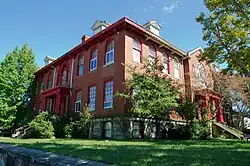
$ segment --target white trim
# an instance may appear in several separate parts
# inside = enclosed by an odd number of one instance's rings
[[[80,106],[81,106],[81,101],[79,100],[75,102],[75,109],[74,110],[75,110],[75,112],[80,112],[80,110],[79,111],[76,110],[76,104],[80,103]],[[80,109],[82,109],[80,108]]]
[[[204,50],[201,48],[203,47],[198,47],[188,52],[188,56],[190,56],[194,53],[198,51],[201,51],[203,54]]]

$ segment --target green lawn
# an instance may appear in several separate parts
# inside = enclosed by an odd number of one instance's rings
[[[0,138],[0,142],[10,143],[12,144],[53,152],[60,154],[74,156],[86,159],[94,160],[117,165],[144,165],[142,166],[151,165],[155,166],[166,165],[222,165],[226,166],[233,165],[250,165],[250,144],[243,141],[231,140],[189,141],[122,141],[88,140],[79,140],[75,139],[71,140],[63,139],[47,139],[43,140],[39,139],[20,139]]]

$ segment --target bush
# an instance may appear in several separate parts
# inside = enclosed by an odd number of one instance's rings
[[[56,113],[51,112],[49,116],[49,120],[52,122],[54,129],[54,133],[56,138],[65,138],[65,131],[64,129],[67,124],[69,124],[70,120],[68,116],[66,114],[58,115],[54,114]]]
[[[52,123],[49,118],[49,114],[47,112],[43,112],[38,115],[29,123],[30,129],[31,131],[29,136],[27,137],[38,138],[52,138],[54,135],[54,128]]]
[[[195,140],[204,139],[208,139],[208,138],[210,134],[210,130],[207,123],[202,121],[195,121],[197,122],[192,122],[190,123],[186,126],[189,137],[189,139]]]
[[[65,126],[64,130],[66,137],[71,138],[88,138],[89,134],[89,129],[91,124],[91,120],[92,116],[88,110],[89,109],[84,109],[86,110],[82,112],[79,120],[70,122],[70,123]]]

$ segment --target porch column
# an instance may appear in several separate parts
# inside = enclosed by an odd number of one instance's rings
[[[220,122],[224,123],[224,121],[223,108],[221,102],[221,100],[219,100],[219,104],[220,104],[218,111],[218,122]]]
[[[46,106],[46,97],[42,97],[42,108],[41,112],[45,112]]]
[[[60,94],[58,93],[56,94],[55,105],[55,113],[58,114],[60,113],[60,109],[59,111],[60,107]]]
[[[209,102],[210,98],[209,96],[205,96],[205,107],[207,110],[207,119],[210,120],[211,118],[211,111],[209,106]]]

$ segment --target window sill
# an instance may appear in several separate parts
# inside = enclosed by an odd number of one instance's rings
[[[104,65],[103,67],[109,66],[114,64],[114,60],[113,62],[110,62]]]
[[[89,72],[92,72],[98,69],[97,68],[89,70]]]
[[[113,109],[113,107],[105,107],[104,110],[107,111],[112,111]]]

